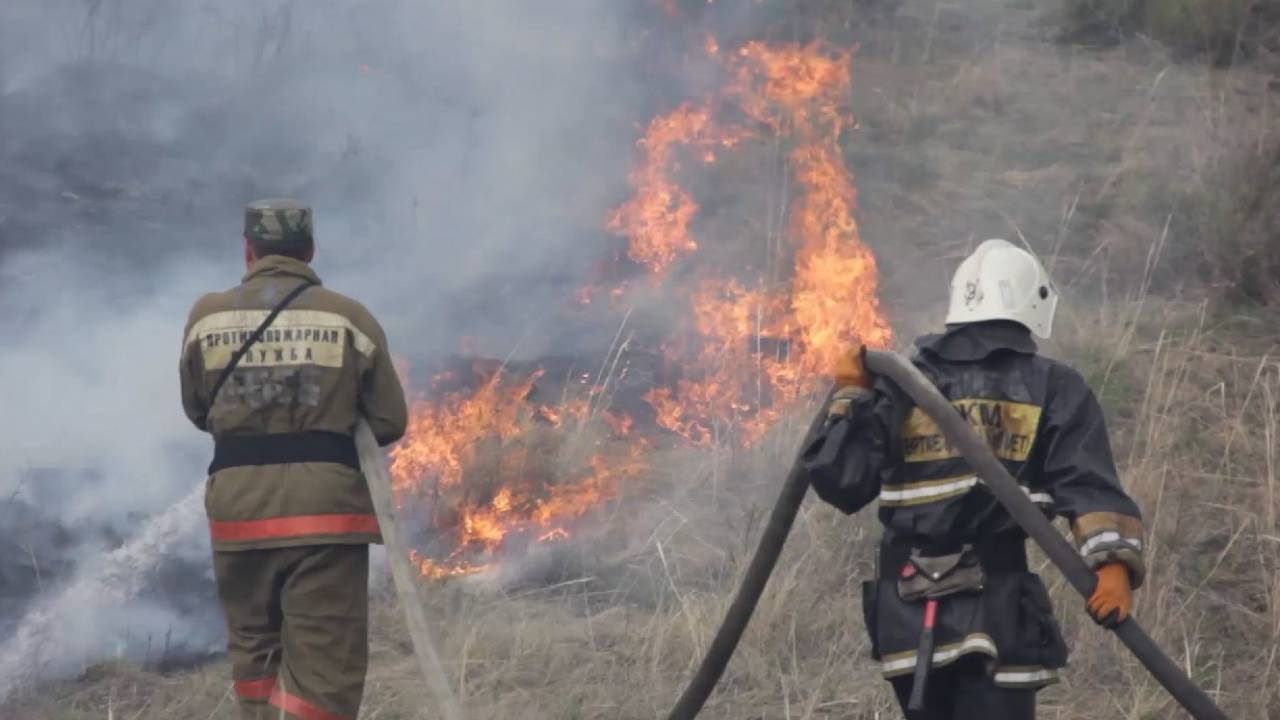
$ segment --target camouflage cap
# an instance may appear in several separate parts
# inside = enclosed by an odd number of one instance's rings
[[[255,201],[248,204],[245,211],[244,236],[260,242],[285,242],[309,240],[313,237],[313,211],[308,205],[299,201],[286,199],[269,199]]]

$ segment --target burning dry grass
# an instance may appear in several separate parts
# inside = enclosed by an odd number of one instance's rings
[[[1121,62],[1120,53],[1056,55],[1010,31],[997,31],[985,49],[949,47],[974,34],[948,31],[952,20],[977,23],[996,3],[942,5],[925,25],[886,29],[859,54],[853,100],[864,127],[852,150],[867,204],[860,216],[871,238],[890,237],[888,293],[904,337],[922,306],[935,311],[945,285],[933,268],[953,266],[969,231],[1007,230],[1055,251],[1055,269],[1073,294],[1113,298],[1117,287],[1178,291],[1190,268],[1171,240],[1161,275],[1152,275],[1152,248],[1165,247],[1172,191],[1202,191],[1204,163],[1239,126],[1229,107],[1267,93],[1265,78],[1171,66],[1156,52]],[[598,525],[568,542],[549,545],[506,573],[433,582],[427,592],[444,659],[473,718],[650,718],[663,716],[710,639],[747,561],[805,418],[788,416],[747,450],[727,448],[711,433],[704,447],[655,451],[643,472],[593,514]],[[1214,318],[1204,309],[1142,299],[1062,318],[1057,354],[1079,365],[1099,390],[1109,413],[1126,483],[1148,515],[1152,574],[1139,596],[1139,616],[1158,641],[1237,718],[1266,718],[1280,707],[1280,508],[1276,472],[1279,379],[1273,325],[1243,332],[1244,323]],[[706,712],[706,718],[897,718],[886,687],[867,659],[857,584],[871,573],[875,526],[870,510],[853,520],[810,500],[726,679]],[[5,718],[232,718],[224,666],[168,677],[107,665],[78,682],[30,688],[0,711]],[[1168,698],[1117,645],[1085,620],[1077,600],[1052,569],[1046,570],[1074,654],[1064,685],[1043,692],[1041,718],[1178,718]],[[480,455],[505,458],[513,446],[539,474],[583,474],[598,455],[607,467],[627,462],[621,444],[597,453],[607,422],[489,415],[478,420],[503,451]],[[385,596],[376,606],[373,660],[363,718],[429,718],[432,702],[417,675],[397,607]],[[688,198],[673,192],[655,206],[626,205],[614,219],[642,239],[675,241],[675,245],[638,244],[637,262],[653,270],[696,250],[691,235],[656,229],[653,208],[673,212],[679,229],[687,229]],[[495,511],[502,485],[460,480],[466,463],[446,452],[431,457]],[[490,479],[510,476],[509,467],[480,461],[469,472]],[[580,429],[549,439],[546,422],[578,423]],[[660,161],[636,185],[668,183]],[[705,133],[692,149],[723,145]],[[1062,111],[1067,107],[1108,108],[1107,114]],[[761,224],[781,228],[778,211]],[[1001,22],[1017,13],[1001,5]]]
[[[638,144],[640,160],[630,179],[634,194],[603,221],[610,232],[627,238],[629,257],[640,275],[607,290],[622,324],[600,371],[556,403],[535,409],[529,402],[543,370],[514,379],[498,365],[458,392],[439,392],[438,385],[457,381],[456,372],[437,375],[431,395],[414,404],[409,431],[394,451],[393,472],[401,506],[411,513],[425,505],[431,534],[455,546],[415,557],[425,576],[473,575],[491,563],[473,556],[506,552],[524,534],[543,544],[570,536],[566,522],[621,494],[623,482],[644,473],[656,436],[675,435],[694,445],[749,444],[759,439],[815,387],[840,355],[859,342],[878,348],[892,343],[892,330],[880,306],[878,261],[861,237],[856,219],[857,190],[840,141],[854,121],[847,103],[852,85],[852,51],[814,43],[750,41],[732,49],[712,43],[705,50],[723,78],[721,88],[651,120]],[[716,263],[701,255],[692,226],[700,208],[687,184],[690,163],[715,164],[720,151],[757,154],[771,145],[794,184],[785,231],[778,225],[778,238],[702,232],[708,243],[733,248],[734,263]],[[629,339],[622,339],[633,310],[647,311],[646,292],[670,298],[682,313],[650,329],[670,376],[654,379],[643,396],[644,411],[655,416],[644,432],[630,433],[636,418],[610,406],[620,361],[625,375]],[[578,465],[540,462],[548,454],[532,426],[539,419],[556,430],[570,451],[599,420],[607,420],[625,454],[596,438],[593,453]],[[767,261],[788,268],[772,277],[762,272],[749,249],[758,240],[768,241]],[[589,300],[605,288],[588,287],[580,296]]]
[[[1149,527],[1151,578],[1138,595],[1138,615],[1159,642],[1237,718],[1268,718],[1280,705],[1280,490],[1275,455],[1280,424],[1280,368],[1272,340],[1245,341],[1209,319],[1200,307],[1147,302],[1065,322],[1059,353],[1077,363],[1110,402],[1133,410],[1114,414],[1113,432],[1125,482],[1145,510]],[[708,643],[744,568],[804,417],[787,420],[751,450],[687,449],[662,454],[653,464],[649,487],[663,488],[661,501],[632,499],[607,516],[602,541],[562,546],[535,582],[496,584],[465,577],[432,583],[427,593],[442,655],[472,718],[661,718]],[[802,512],[779,569],[705,718],[897,718],[886,687],[867,658],[857,584],[871,573],[876,524],[870,511],[849,519],[811,499]],[[114,718],[233,717],[223,666],[167,678],[119,666],[103,666],[79,681],[32,690],[4,709],[6,718]],[[1067,720],[1180,717],[1166,695],[1116,643],[1091,624],[1054,569],[1043,569],[1074,655],[1063,685],[1042,692],[1041,717]],[[375,608],[372,664],[363,719],[430,718],[432,701],[416,673],[398,609],[386,595]]]
[[[1154,636],[1198,681],[1214,692],[1233,718],[1263,718],[1280,705],[1277,521],[1275,458],[1280,370],[1269,342],[1252,344],[1222,335],[1198,308],[1147,303],[1111,311],[1085,328],[1089,339],[1066,339],[1063,352],[1084,367],[1102,392],[1135,408],[1113,428],[1126,482],[1149,516],[1152,576],[1139,595],[1139,614]],[[789,457],[794,426],[753,451],[710,458],[681,499],[610,583],[644,589],[622,597],[607,589],[595,606],[590,581],[523,598],[474,600],[471,630],[448,639],[455,668],[467,667],[468,703],[482,717],[661,717],[721,617],[760,522],[764,504]],[[784,559],[707,717],[894,717],[888,694],[867,659],[856,589],[871,570],[874,524],[868,512],[851,520],[811,501],[802,514]],[[1065,683],[1042,694],[1042,718],[1177,717],[1170,700],[1122,649],[1085,619],[1076,598],[1051,568],[1046,570],[1074,655]]]

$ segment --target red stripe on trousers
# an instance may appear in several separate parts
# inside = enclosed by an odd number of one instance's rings
[[[271,677],[252,680],[239,680],[234,682],[234,690],[241,699],[250,700],[267,700],[276,686],[276,677]]]
[[[353,720],[347,717],[327,711],[300,697],[291,694],[277,686],[271,694],[270,704],[302,720]]]
[[[312,535],[379,534],[379,526],[375,516],[364,514],[333,514],[325,515],[295,516],[246,521],[210,522],[211,540],[226,542],[276,539]]]

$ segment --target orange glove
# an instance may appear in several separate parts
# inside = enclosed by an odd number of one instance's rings
[[[1088,611],[1097,623],[1108,628],[1113,628],[1126,620],[1132,611],[1133,600],[1130,573],[1128,566],[1120,562],[1113,562],[1100,566],[1096,572],[1098,582],[1094,591],[1087,604]]]
[[[856,387],[867,389],[871,388],[873,380],[865,365],[864,360],[866,349],[864,345],[859,344],[848,351],[837,361],[833,375],[837,389]]]

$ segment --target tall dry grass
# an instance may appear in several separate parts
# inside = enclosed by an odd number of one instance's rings
[[[1203,686],[1215,692],[1234,717],[1266,718],[1280,711],[1280,669],[1275,665],[1280,631],[1276,609],[1276,578],[1280,576],[1275,457],[1280,370],[1274,338],[1248,339],[1230,330],[1231,318],[1212,318],[1205,305],[1173,306],[1149,302],[1107,312],[1080,327],[1072,348],[1110,405],[1134,410],[1113,429],[1127,486],[1147,514],[1150,578],[1138,597],[1138,614],[1156,638]],[[1068,635],[1077,649],[1070,684],[1095,691],[1097,678],[1113,677],[1102,686],[1118,717],[1166,717],[1171,703],[1115,642],[1088,642],[1089,630],[1078,626]]]
[[[1280,713],[1280,491],[1276,465],[1280,412],[1280,369],[1273,340],[1241,341],[1230,318],[1213,318],[1204,307],[1147,300],[1065,317],[1054,352],[1077,363],[1107,402],[1124,482],[1147,516],[1150,577],[1138,596],[1137,615],[1160,644],[1236,718],[1270,718]],[[669,451],[657,460],[651,477],[609,514],[597,542],[566,548],[531,582],[454,581],[433,584],[427,591],[445,662],[472,718],[662,718],[708,644],[748,558],[804,420],[798,417],[750,450]],[[872,508],[850,519],[810,498],[744,640],[704,718],[894,718],[898,712],[872,664],[861,620],[858,583],[871,574],[877,529]],[[82,681],[31,689],[3,710],[5,718],[234,718],[224,666],[168,677],[117,666],[95,668]],[[1055,569],[1042,567],[1073,655],[1063,684],[1041,693],[1041,717],[1063,720],[1182,718],[1173,703],[1112,638],[1094,626]],[[362,719],[432,718],[430,697],[416,673],[398,609],[384,592],[375,607],[372,663]]]
[[[1098,308],[1064,313],[1052,353],[1080,367],[1104,399],[1125,484],[1147,514],[1150,578],[1138,595],[1138,615],[1157,641],[1236,718],[1280,718],[1280,502],[1276,476],[1280,383],[1275,323],[1264,313],[1238,318],[1197,303],[1176,304],[1147,295],[1152,287],[1172,297],[1200,283],[1194,234],[1180,224],[1168,199],[1205,192],[1223,136],[1240,135],[1241,117],[1261,125],[1245,135],[1261,140],[1274,124],[1269,76],[1237,69],[1229,76],[1171,63],[1152,50],[1049,53],[1018,24],[1039,12],[1017,2],[913,4],[901,25],[878,30],[858,59],[855,94],[865,132],[851,152],[863,186],[867,237],[903,238],[887,261],[922,282],[889,282],[910,310],[933,308],[940,297],[929,262],[949,267],[971,242],[955,229],[1023,235],[1038,248],[1050,247],[1069,292],[1102,300]],[[461,580],[433,584],[427,592],[444,659],[473,719],[661,718],[704,651],[746,563],[806,418],[798,416],[751,449],[666,450],[624,498],[606,507],[590,542],[569,546],[500,582]],[[896,718],[899,714],[868,656],[857,586],[871,574],[877,529],[872,509],[850,519],[812,499],[804,507],[784,556],[738,653],[704,718]],[[225,665],[169,676],[106,664],[75,681],[29,688],[0,710],[0,718],[85,719],[233,718]],[[1181,713],[1114,640],[1092,625],[1055,570],[1043,569],[1074,656],[1063,684],[1041,693],[1041,717],[1062,720],[1177,718]],[[414,666],[398,609],[385,591],[375,605],[372,660],[363,719],[432,718],[431,703]],[[990,13],[993,38],[953,47],[974,33],[948,30],[977,12]],[[579,464],[595,436],[584,431],[559,460]],[[928,324],[903,311],[902,329]]]

